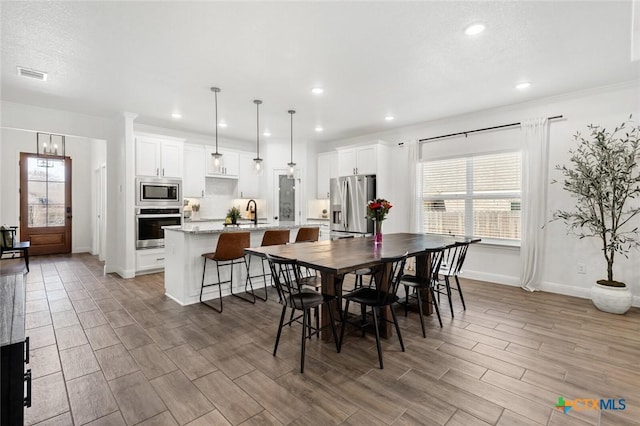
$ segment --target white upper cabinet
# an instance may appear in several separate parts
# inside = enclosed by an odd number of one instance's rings
[[[338,149],[338,170],[339,176],[344,176],[358,174],[377,174],[377,155],[378,145],[368,145],[359,147],[343,149]]]
[[[339,176],[338,153],[336,152],[329,152],[318,154],[317,163],[317,199],[325,199],[329,198],[330,186],[330,179],[335,178]]]
[[[136,176],[150,176],[164,178],[182,178],[183,168],[183,149],[184,143],[180,140],[172,140],[149,136],[136,136]]]
[[[239,153],[231,151],[219,150],[220,155],[221,153],[219,171],[216,171],[214,163],[214,159],[212,155],[215,151],[214,147],[207,146],[205,155],[206,159],[206,175],[212,177],[238,179],[239,171]]]
[[[249,153],[240,153],[239,158],[238,196],[240,198],[260,198],[260,177],[255,172],[255,168],[253,159],[256,155]]]
[[[183,197],[188,198],[200,198],[204,196],[205,192],[205,148],[203,145],[189,144],[184,144],[184,166],[183,189]]]

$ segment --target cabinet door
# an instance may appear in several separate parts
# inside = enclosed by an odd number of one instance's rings
[[[239,165],[238,188],[238,198],[260,198],[260,176],[256,175],[253,159],[256,155],[245,153],[239,154]]]
[[[377,146],[368,146],[366,147],[361,147],[357,149],[356,158],[356,168],[357,174],[376,174],[377,170]]]
[[[161,145],[161,154],[160,175],[161,177],[176,178],[182,178],[183,174],[183,143],[179,141],[163,141]]]
[[[338,150],[338,172],[339,176],[346,176],[355,174],[356,160],[356,153],[355,149],[350,149],[346,150]]]
[[[317,199],[324,199],[329,198],[330,178],[331,161],[331,157],[329,153],[318,154],[317,163]]]
[[[328,154],[329,160],[329,177],[330,179],[339,177],[340,176],[339,171],[338,156],[338,152],[335,151]]]
[[[205,186],[205,150],[203,145],[196,145],[184,144],[184,165],[183,188],[183,196],[186,198],[200,198],[204,196]]]
[[[239,173],[239,152],[226,151],[223,156],[224,160],[224,174],[230,177],[238,177]]]
[[[161,143],[159,140],[142,137],[137,137],[135,145],[136,147],[136,157],[135,161],[136,165],[136,176],[153,176],[155,177],[160,176],[160,155]]]

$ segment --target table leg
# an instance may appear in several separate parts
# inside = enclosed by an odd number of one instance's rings
[[[379,317],[380,321],[379,328],[380,336],[384,338],[389,338],[393,336],[393,326],[392,328],[393,319],[389,307],[380,308],[380,313]],[[378,290],[386,291],[388,288],[389,278],[391,271],[391,264],[388,264],[383,267],[378,269],[375,275],[375,280],[376,286],[381,285],[378,283],[383,283],[384,287]]]
[[[340,295],[342,291],[343,276],[340,276],[326,272],[321,272],[321,277],[322,293],[328,295]],[[322,306],[320,322],[320,326],[322,330],[321,337],[323,341],[331,341],[333,337],[329,326],[329,321],[328,304],[323,304]],[[339,320],[337,303],[334,300],[331,307],[333,311],[335,320]],[[335,327],[339,327],[338,323]]]
[[[423,254],[415,257],[416,276],[421,277],[425,279],[430,279],[431,275],[431,258],[430,254]],[[423,303],[422,307],[424,315],[429,315],[433,314],[433,307],[431,295],[427,285],[422,292],[421,296]]]

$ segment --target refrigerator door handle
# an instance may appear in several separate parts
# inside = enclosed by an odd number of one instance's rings
[[[346,230],[348,227],[348,219],[349,215],[348,206],[347,201],[348,203],[348,189],[349,191],[348,181],[344,180],[346,181],[343,181],[342,202],[343,218],[342,220],[343,224],[343,228]]]

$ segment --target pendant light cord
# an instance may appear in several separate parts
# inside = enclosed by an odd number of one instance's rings
[[[288,113],[289,113],[291,117],[290,124],[290,146],[291,144],[290,153],[290,164],[294,164],[293,161],[293,114],[297,113],[296,112],[295,110],[289,110]]]

